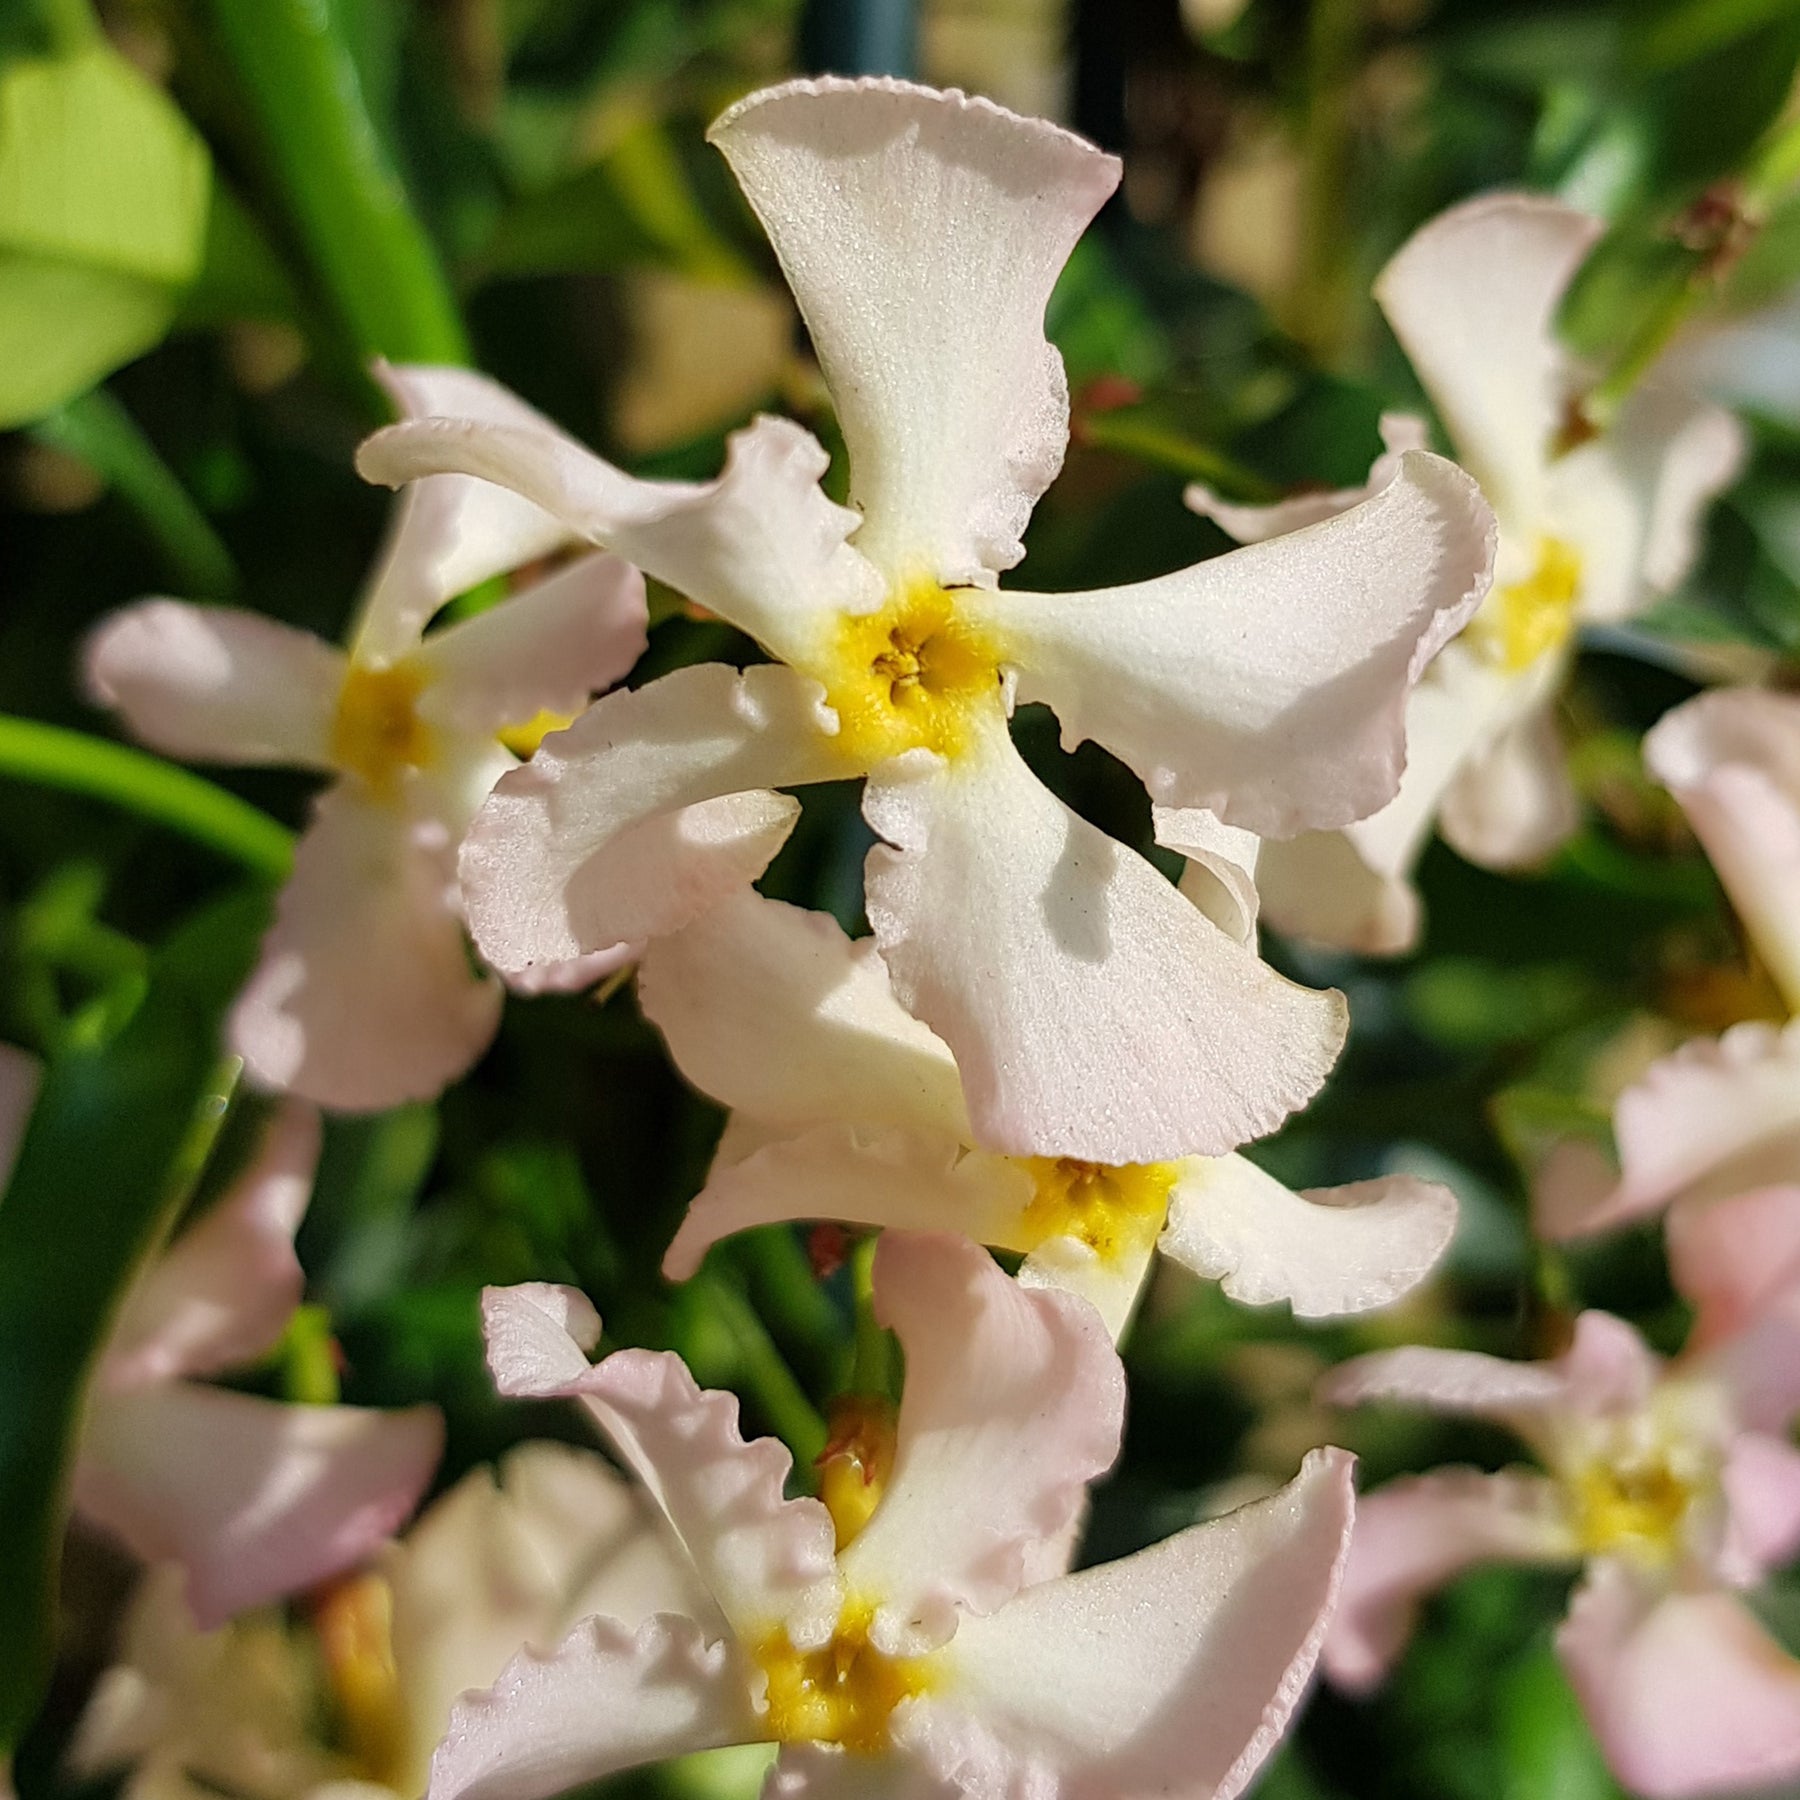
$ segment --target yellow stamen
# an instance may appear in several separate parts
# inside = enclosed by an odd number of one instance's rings
[[[831,1514],[836,1533],[836,1547],[840,1552],[866,1526],[879,1503],[894,1461],[897,1433],[895,1408],[884,1396],[849,1394],[834,1399],[829,1410],[830,1437],[818,1460],[819,1496]]]
[[[1023,1217],[1023,1247],[1032,1248],[1054,1237],[1077,1237],[1105,1261],[1152,1245],[1162,1229],[1177,1170],[1174,1163],[1106,1166],[1068,1158],[1020,1158],[1019,1163],[1036,1181],[1036,1192]]]
[[[918,747],[953,757],[969,744],[985,708],[997,707],[1000,697],[999,650],[957,615],[956,591],[923,582],[900,591],[874,614],[841,617],[827,653],[808,672],[818,676],[840,721],[839,745],[861,768]]]
[[[1586,1554],[1625,1553],[1656,1562],[1671,1561],[1679,1546],[1680,1530],[1694,1497],[1694,1489],[1659,1456],[1625,1465],[1594,1461],[1578,1472],[1571,1483],[1581,1545]]]
[[[392,1647],[392,1595],[386,1581],[376,1574],[351,1576],[332,1584],[315,1604],[312,1617],[344,1743],[361,1777],[396,1789],[402,1785],[407,1747],[407,1718]]]
[[[565,729],[574,722],[574,716],[541,709],[530,719],[504,728],[496,734],[501,744],[523,760],[530,759],[548,735]]]
[[[1563,644],[1573,632],[1582,571],[1580,555],[1561,539],[1546,537],[1539,540],[1537,562],[1529,577],[1496,589],[1468,627],[1469,637],[1489,658],[1511,672],[1520,672]]]
[[[889,1720],[900,1702],[927,1692],[933,1684],[928,1658],[890,1658],[868,1644],[868,1630],[874,1607],[855,1603],[846,1606],[830,1643],[815,1651],[795,1651],[784,1629],[778,1628],[757,1645],[753,1655],[768,1679],[766,1729],[771,1741],[837,1744],[857,1754],[875,1755],[889,1749]]]
[[[336,765],[357,775],[379,794],[389,794],[403,769],[427,767],[433,756],[432,733],[416,711],[416,703],[426,684],[424,673],[416,666],[405,662],[386,667],[352,666],[341,689],[329,745]]]

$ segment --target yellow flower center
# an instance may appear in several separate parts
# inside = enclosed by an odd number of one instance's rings
[[[831,1515],[835,1528],[837,1549],[841,1552],[869,1521],[879,1503],[892,1468],[897,1438],[895,1407],[884,1396],[849,1394],[834,1399],[829,1410],[830,1437],[818,1460],[819,1496]]]
[[[1527,578],[1498,588],[1477,613],[1467,630],[1481,652],[1510,672],[1519,673],[1565,642],[1573,631],[1582,570],[1580,555],[1561,539],[1546,537],[1539,540],[1537,564]]]
[[[1681,1528],[1695,1495],[1695,1488],[1658,1455],[1624,1465],[1595,1461],[1578,1471],[1571,1482],[1579,1540],[1585,1554],[1623,1553],[1654,1562],[1672,1561],[1678,1548]]]
[[[923,747],[952,758],[968,745],[985,708],[996,705],[1000,696],[999,651],[957,615],[955,592],[928,582],[903,589],[872,615],[840,617],[830,645],[812,672],[821,682],[840,721],[839,744],[848,757],[864,768],[912,749]]]
[[[417,666],[403,661],[387,667],[352,666],[341,688],[330,741],[333,762],[356,775],[378,794],[390,793],[404,769],[427,767],[435,753],[431,730],[418,716],[416,703],[426,684],[425,674]]]
[[[1109,1166],[1067,1158],[1016,1158],[1036,1184],[1036,1191],[1022,1218],[1024,1247],[1033,1248],[1055,1237],[1075,1237],[1106,1261],[1153,1245],[1163,1226],[1177,1170],[1173,1163]]]
[[[769,1738],[778,1742],[835,1744],[857,1754],[874,1755],[889,1749],[889,1722],[894,1709],[904,1700],[927,1692],[932,1684],[929,1658],[889,1658],[867,1642],[874,1609],[864,1603],[846,1606],[830,1642],[816,1651],[796,1651],[780,1627],[755,1646],[754,1657],[768,1679],[766,1727]]]
[[[386,1581],[376,1574],[347,1577],[331,1585],[316,1602],[311,1616],[343,1741],[358,1776],[398,1790],[405,1780],[408,1733],[405,1705],[392,1648],[392,1595]]]
[[[522,760],[530,759],[548,735],[568,728],[574,721],[574,716],[540,709],[531,719],[503,728],[497,735],[501,744]]]

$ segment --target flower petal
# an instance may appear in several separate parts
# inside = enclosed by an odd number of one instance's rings
[[[1800,1290],[1800,1185],[1781,1185],[1750,1190],[1721,1200],[1684,1203],[1671,1211],[1665,1237],[1674,1287],[1696,1310],[1687,1353],[1701,1353],[1740,1334],[1764,1313]]]
[[[1644,739],[1644,757],[1651,772],[1673,792],[1711,860],[1760,955],[1791,1005],[1800,1008],[1800,699],[1741,688],[1707,693],[1667,713]]]
[[[1114,1346],[1120,1343],[1142,1297],[1155,1259],[1155,1242],[1124,1242],[1103,1254],[1078,1237],[1066,1235],[1043,1240],[1024,1257],[1016,1276],[1022,1287],[1058,1290],[1088,1303],[1099,1315]],[[1045,1557],[1054,1557],[1053,1573],[1066,1572],[1075,1546],[1079,1517],[1064,1534],[1060,1552],[1053,1544],[1027,1557],[1027,1585]],[[1006,1248],[1004,1240],[997,1235],[989,1241]]]
[[[1492,515],[1472,480],[1452,463],[1426,452],[1409,452],[1393,482],[1347,514],[1136,586],[1083,594],[971,593],[963,610],[996,638],[1017,670],[1019,699],[1045,701],[1057,712],[1066,748],[1092,737],[1136,770],[1159,804],[1210,809],[1224,821],[1271,837],[1339,827],[1373,812],[1394,797],[1405,765],[1405,696],[1432,657],[1472,614],[1491,581],[1495,539]]]
[[[1448,1246],[1458,1221],[1455,1195],[1440,1185],[1403,1174],[1297,1194],[1242,1156],[1213,1160],[1189,1159],[1171,1195],[1169,1217],[1159,1247],[1204,1278],[1218,1280],[1233,1299],[1255,1306],[1286,1299],[1300,1318],[1361,1312],[1387,1305],[1426,1277]]]
[[[196,761],[232,764],[289,764],[318,769],[331,768],[330,735],[347,663],[341,651],[311,634],[254,613],[153,598],[108,615],[88,638],[83,655],[84,682],[92,703],[118,711],[132,735],[165,754]]]
[[[1567,754],[1552,712],[1544,707],[1527,713],[1469,759],[1445,790],[1439,821],[1440,834],[1462,857],[1484,868],[1506,869],[1539,864],[1574,833],[1581,821],[1581,808],[1567,769]]]
[[[1765,1573],[1790,1561],[1800,1547],[1800,1450],[1784,1438],[1749,1430],[1732,1438],[1721,1475],[1729,1518],[1727,1543],[1728,1579],[1746,1586],[1761,1580]]]
[[[442,1420],[433,1406],[387,1411],[341,1406],[298,1406],[187,1382],[165,1382],[124,1394],[96,1394],[89,1409],[75,1474],[75,1505],[145,1561],[178,1560],[188,1571],[187,1599],[200,1626],[207,1629],[240,1611],[295,1593],[366,1558],[412,1511],[431,1477],[442,1447]]]
[[[643,580],[632,567],[607,554],[586,555],[512,598],[429,636],[418,656],[436,678],[421,697],[420,712],[469,732],[490,732],[533,721],[542,711],[568,718],[585,709],[593,697],[627,675],[647,645]]]
[[[1559,1653],[1608,1762],[1623,1784],[1653,1800],[1683,1800],[1687,1797],[1762,1787],[1800,1774],[1800,1664],[1781,1650],[1737,1599],[1719,1592],[1660,1593],[1619,1563],[1601,1560],[1591,1568],[1556,1639]]]
[[[447,472],[475,475],[530,499],[561,520],[570,532],[614,553],[748,632],[778,657],[814,650],[822,620],[840,611],[873,608],[882,596],[881,577],[845,540],[858,527],[858,515],[827,500],[818,484],[829,457],[812,435],[791,421],[764,416],[730,438],[721,476],[706,484],[638,480],[605,462],[550,425],[492,425],[470,417],[442,416],[389,426],[363,443],[356,464],[365,479],[392,486]]]
[[[739,673],[724,664],[689,665],[638,690],[613,693],[588,710],[570,729],[547,738],[530,763],[501,779],[465,836],[461,862],[464,902],[472,934],[485,959],[507,973],[676,931],[723,897],[757,879],[785,839],[799,811],[792,799],[764,791],[775,786],[841,777],[846,772],[817,725],[818,689],[781,665],[764,665]]]
[[[969,1132],[956,1065],[947,1047],[894,1000],[885,965],[869,941],[853,943],[833,919],[742,889],[676,933],[652,942],[639,969],[638,990],[642,1011],[662,1031],[677,1066],[695,1086],[720,1103],[759,1120],[795,1125],[834,1121],[911,1127],[968,1142]]]
[[[1051,123],[1019,117],[988,101],[891,80],[794,81],[750,96],[716,120],[710,131],[771,238],[818,353],[850,452],[853,500],[865,517],[857,545],[893,579],[915,568],[945,584],[979,581],[1018,562],[1030,509],[1058,471],[1067,441],[1067,388],[1061,360],[1042,335],[1045,304],[1074,243],[1120,179],[1119,161]]]
[[[842,1125],[821,1126],[763,1147],[740,1159],[715,1165],[701,1193],[694,1199],[665,1257],[662,1270],[671,1281],[691,1277],[712,1244],[733,1233],[759,1225],[787,1221],[834,1221],[886,1230],[955,1232],[983,1244],[1022,1249],[1021,1218],[1035,1191],[1030,1178],[1007,1159],[964,1150],[962,1143],[948,1134]]]
[[[835,1745],[792,1743],[784,1745],[762,1788],[760,1800],[960,1800],[960,1790],[952,1783],[939,1780],[912,1758],[893,1754],[875,1758],[846,1752]]]
[[[491,1689],[465,1697],[453,1710],[447,1733],[433,1760],[427,1800],[544,1800],[618,1771],[683,1754],[756,1739],[761,1729],[748,1701],[748,1674],[730,1640],[710,1642],[690,1619],[658,1614],[633,1632],[606,1617],[586,1619],[549,1657],[527,1649],[514,1659]]]
[[[1306,833],[1288,840],[1265,840],[1258,860],[1257,879],[1262,918],[1282,934],[1371,956],[1399,955],[1414,947],[1422,925],[1420,900],[1406,872],[1386,869],[1365,854],[1355,827],[1343,831]],[[1380,822],[1391,807],[1375,815],[1371,823]]]
[[[1152,807],[1154,841],[1187,859],[1179,884],[1180,890],[1210,919],[1238,943],[1254,948],[1260,902],[1255,879],[1262,842],[1254,834],[1224,824],[1207,809]]]
[[[99,1381],[112,1392],[174,1377],[210,1375],[248,1363],[276,1345],[304,1292],[304,1275],[293,1249],[293,1237],[309,1203],[320,1147],[320,1121],[313,1107],[290,1099],[277,1112],[253,1161],[212,1209],[190,1227],[133,1284],[105,1352]]]
[[[338,787],[318,799],[256,969],[230,1014],[229,1039],[258,1083],[337,1109],[363,1112],[432,1097],[474,1063],[493,1035],[502,1005],[499,985],[472,968],[455,902],[453,847],[442,825]]]
[[[1334,1603],[1353,1517],[1351,1459],[1339,1450],[1311,1453],[1296,1480],[1279,1493],[1126,1558],[1027,1588],[991,1617],[965,1619],[945,1653],[945,1686],[896,1717],[896,1737],[973,1800],[1028,1793],[1043,1800],[1141,1800],[1175,1794],[1234,1800],[1275,1746],[1306,1689]]]
[[[735,1394],[699,1388],[683,1362],[672,1353],[625,1349],[591,1366],[584,1352],[597,1336],[598,1320],[578,1292],[542,1284],[484,1290],[483,1311],[489,1365],[501,1394],[511,1397],[580,1399],[610,1443],[650,1492],[740,1640],[752,1641],[782,1623],[801,1636],[810,1625],[827,1637],[836,1615],[834,1532],[829,1513],[818,1501],[782,1496],[792,1457],[776,1439],[742,1440]]]
[[[1369,1690],[1383,1680],[1412,1633],[1421,1599],[1471,1566],[1486,1561],[1549,1562],[1573,1559],[1580,1554],[1555,1483],[1535,1474],[1456,1469],[1394,1482],[1360,1500],[1337,1612],[1322,1655],[1325,1673],[1334,1685],[1352,1693]]]
[[[1060,1536],[1083,1506],[1087,1484],[1110,1467],[1118,1452],[1125,1398],[1123,1369],[1094,1309],[1063,1293],[1027,1290],[1004,1274],[985,1252],[962,1237],[886,1234],[878,1245],[874,1273],[876,1317],[897,1333],[907,1362],[893,1469],[870,1522],[843,1549],[838,1560],[851,1590],[877,1602],[870,1639],[888,1654],[913,1655],[938,1647],[956,1631],[958,1612],[991,1613],[1019,1589],[1029,1549]]]
[[[1555,314],[1568,284],[1604,228],[1603,222],[1549,198],[1517,193],[1483,196],[1445,211],[1417,231],[1390,261],[1375,282],[1375,296],[1450,434],[1459,458],[1486,490],[1509,530],[1534,533],[1542,517],[1546,465],[1567,396],[1568,360],[1554,333]]]
[[[1207,919],[1142,859],[1070,812],[1036,780],[1002,732],[950,763],[922,750],[881,764],[866,783],[864,814],[890,846],[870,851],[865,879],[867,911],[901,1002],[951,1045],[979,1144],[1006,1153],[1072,1156],[1103,1163],[1151,1162],[1189,1153],[1222,1154],[1269,1130],[1316,1091],[1335,1059],[1345,1031],[1342,998],[1289,984]]]

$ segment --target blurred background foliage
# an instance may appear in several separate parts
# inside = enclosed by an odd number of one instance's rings
[[[50,1060],[49,1088],[0,1219],[0,1714],[24,1796],[68,1792],[58,1759],[114,1617],[123,1575],[93,1543],[71,1544],[54,1640],[60,1484],[83,1360],[143,1245],[240,1158],[260,1108],[214,1060],[216,1017],[251,954],[308,788],[284,773],[185,774],[115,744],[73,674],[81,636],[107,610],[150,590],[238,602],[331,636],[346,627],[390,504],[351,472],[354,442],[384,417],[368,359],[473,361],[631,468],[709,473],[726,432],[763,407],[789,411],[835,443],[825,397],[767,250],[702,129],[738,93],[800,68],[910,73],[1064,119],[1126,157],[1125,187],[1073,259],[1050,316],[1075,389],[1075,444],[1029,540],[1036,586],[1104,585],[1164,571],[1225,546],[1179,499],[1194,476],[1240,498],[1362,478],[1382,409],[1421,398],[1367,296],[1371,276],[1411,230],[1450,201],[1499,184],[1548,189],[1604,214],[1613,227],[1573,293],[1564,328],[1603,376],[1654,350],[1685,317],[1763,303],[1800,281],[1800,205],[1791,199],[1800,9],[1790,0],[378,0],[374,0],[4,0],[0,7],[0,714],[0,1034]],[[1495,1462],[1507,1448],[1467,1428],[1388,1417],[1334,1421],[1307,1398],[1318,1370],[1347,1351],[1408,1338],[1539,1354],[1581,1302],[1620,1309],[1668,1347],[1683,1329],[1650,1231],[1564,1258],[1533,1249],[1524,1218],[1525,1171],[1551,1135],[1604,1128],[1610,1094],[1680,1036],[1778,1010],[1674,809],[1639,766],[1641,730],[1703,680],[1777,673],[1800,646],[1800,401],[1756,416],[1754,461],[1715,513],[1703,565],[1649,622],[1592,642],[1564,708],[1588,823],[1546,871],[1503,880],[1434,847],[1422,871],[1430,929],[1418,954],[1386,966],[1272,945],[1285,967],[1351,995],[1353,1043],[1326,1095],[1257,1157],[1309,1186],[1405,1165],[1453,1182],[1466,1218],[1448,1268],[1404,1308],[1355,1327],[1306,1328],[1164,1271],[1127,1346],[1133,1404],[1125,1460],[1097,1498],[1090,1555],[1129,1549],[1290,1471],[1310,1443],[1351,1441],[1372,1480],[1453,1456]],[[579,1431],[560,1411],[498,1405],[481,1367],[473,1296],[484,1281],[571,1280],[595,1296],[613,1341],[673,1346],[809,1459],[853,1357],[853,1281],[801,1233],[764,1231],[723,1247],[682,1291],[656,1269],[721,1121],[673,1075],[625,984],[597,998],[513,1000],[493,1052],[437,1105],[335,1122],[302,1246],[315,1304],[259,1380],[271,1391],[444,1406],[451,1426],[443,1483],[525,1433]],[[1319,1697],[1262,1789],[1285,1800],[1584,1800],[1613,1793],[1547,1646],[1563,1583],[1505,1571],[1471,1576],[1442,1597],[1394,1682],[1373,1704]],[[864,830],[850,790],[818,789],[766,886],[858,925]],[[1147,849],[1142,789],[1094,746],[1064,756],[1048,719],[1024,716],[1027,753],[1077,809]],[[635,679],[750,645],[653,594],[661,622]],[[741,1767],[689,1765],[621,1786],[745,1793]],[[1707,229],[1723,194],[1767,218],[1727,255]],[[1800,1591],[1773,1599],[1776,1628],[1799,1644]]]

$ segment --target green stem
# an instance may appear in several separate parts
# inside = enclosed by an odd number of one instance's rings
[[[1342,348],[1351,309],[1345,305],[1349,258],[1349,156],[1353,134],[1352,82],[1363,30],[1360,0],[1315,0],[1309,11],[1305,78],[1307,91],[1304,137],[1302,268],[1293,311],[1295,332],[1317,352],[1330,357]]]
[[[317,0],[209,0],[219,39],[260,132],[263,148],[298,238],[358,360],[378,355],[411,362],[466,363],[469,348],[455,299],[433,245],[413,210],[371,115],[352,50],[332,25],[331,8]]]
[[[1241,502],[1260,505],[1280,498],[1281,490],[1220,452],[1141,415],[1120,411],[1083,414],[1078,433],[1082,444],[1125,454],[1217,488]]]
[[[158,545],[183,589],[196,597],[218,597],[234,591],[238,578],[232,556],[201,510],[122,404],[104,389],[96,389],[69,402],[31,429],[33,437],[86,463],[127,503]]]
[[[38,12],[53,53],[58,56],[75,55],[100,40],[102,32],[89,0],[40,0]]]
[[[785,1362],[761,1320],[740,1290],[730,1281],[704,1271],[694,1279],[705,1284],[706,1305],[731,1336],[740,1361],[743,1384],[747,1392],[794,1455],[796,1468],[805,1478],[828,1441],[825,1422]]]
[[[29,781],[99,798],[181,833],[271,883],[284,880],[292,868],[293,834],[248,803],[199,776],[139,750],[51,724],[0,714],[0,776]]]
[[[879,1236],[873,1233],[857,1245],[850,1260],[855,1307],[854,1359],[849,1384],[849,1392],[899,1398],[899,1383],[893,1335],[877,1322],[874,1307],[873,1267]]]
[[[732,1249],[746,1279],[753,1304],[804,1374],[816,1380],[826,1392],[841,1373],[844,1359],[842,1314],[816,1279],[802,1243],[790,1229],[778,1227],[742,1234]]]

